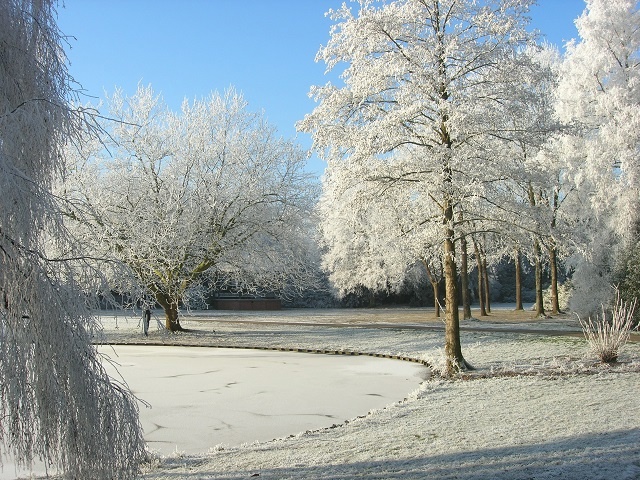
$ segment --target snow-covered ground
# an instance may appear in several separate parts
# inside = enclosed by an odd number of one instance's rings
[[[275,479],[300,478],[334,479],[342,478],[417,479],[430,478],[485,479],[640,479],[640,343],[629,343],[622,352],[620,365],[608,367],[599,366],[589,354],[584,339],[558,334],[580,330],[572,317],[504,323],[496,309],[490,320],[463,322],[462,338],[464,355],[477,369],[467,379],[445,380],[434,377],[407,394],[407,399],[362,414],[335,427],[299,432],[271,441],[234,446],[218,446],[208,453],[196,455],[175,454],[156,458],[143,470],[145,479],[222,479],[258,477]],[[142,337],[137,319],[113,321],[105,319],[107,340],[123,342],[323,350],[329,352],[357,352],[403,356],[426,361],[437,367],[441,362],[443,337],[438,321],[425,321],[427,314],[418,310],[389,309],[385,310],[293,311],[259,313],[219,312],[200,312],[184,319],[184,326],[193,331],[172,336],[152,327],[149,338]],[[558,335],[550,336],[519,332],[554,329]]]
[[[263,478],[276,479],[339,479],[362,478],[385,479],[640,479],[640,342],[630,343],[622,350],[619,365],[608,367],[597,364],[580,336],[566,336],[580,331],[576,320],[568,315],[557,319],[529,320],[529,313],[514,319],[511,311],[495,309],[491,317],[462,322],[463,354],[477,369],[463,379],[447,380],[434,376],[397,401],[380,408],[362,412],[347,421],[314,430],[295,428],[274,440],[254,443],[218,445],[207,453],[156,455],[143,469],[143,478],[151,480]],[[362,353],[404,357],[427,362],[436,368],[442,363],[443,330],[441,322],[430,317],[428,309],[389,309],[381,310],[285,310],[281,312],[196,312],[182,320],[189,333],[169,334],[152,325],[149,337],[143,337],[138,318],[104,317],[105,333],[96,340],[139,345],[234,347],[328,352],[337,361],[353,357],[338,357],[336,353]],[[193,390],[202,389],[199,376],[191,376]],[[541,330],[554,331],[554,336],[532,333]]]

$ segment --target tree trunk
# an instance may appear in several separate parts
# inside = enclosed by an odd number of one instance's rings
[[[515,310],[523,310],[522,297],[522,285],[521,281],[522,273],[522,260],[520,250],[516,248],[515,257],[515,283],[516,293],[515,291],[516,299],[516,305]]]
[[[536,299],[536,316],[545,316],[542,286],[542,276],[541,249],[539,240],[535,237],[533,246],[534,250],[535,266]],[[529,182],[528,193],[530,205],[535,206],[536,204],[536,199],[532,184]]]
[[[449,195],[445,194],[442,206],[444,234],[443,256],[444,260],[446,309],[445,316],[445,347],[446,365],[443,374],[447,376],[453,376],[456,372],[472,367],[465,362],[461,349],[458,301],[457,272],[455,257],[454,206]],[[440,131],[443,146],[450,150],[452,145],[452,140],[447,126],[448,116],[445,109],[442,116]],[[440,73],[444,81],[446,75],[446,70],[444,44],[440,43],[437,54]],[[447,160],[443,165],[445,193],[451,185],[454,172]],[[443,80],[440,97],[443,101],[447,101],[449,96]]]
[[[446,307],[445,336],[445,353],[446,359],[445,376],[451,376],[460,371],[471,367],[464,360],[461,349],[459,319],[458,293],[457,280],[457,269],[455,259],[455,255],[453,221],[453,208],[448,201],[444,211],[446,228],[443,254],[444,258],[445,284]]]
[[[463,304],[463,319],[468,319],[472,318],[469,287],[468,264],[468,247],[465,235],[461,236],[461,270],[460,272]]]
[[[484,298],[483,289],[484,291],[483,285],[482,262],[477,242],[473,238],[474,250],[478,274],[478,297],[480,308],[480,316],[487,316],[486,308]]]
[[[483,254],[482,262],[483,278],[484,293],[484,297],[486,308],[486,312],[487,314],[491,312],[490,290],[488,273],[486,259],[486,255]]]
[[[553,238],[550,239],[551,245],[548,247],[550,263],[551,283],[552,311],[552,314],[562,313],[559,306],[558,289],[557,260],[557,250],[555,242]],[[551,224],[551,230],[555,229],[556,225],[556,217],[559,206],[559,194],[557,190],[554,190],[553,201],[552,205],[554,214]]]
[[[171,332],[184,331],[185,329],[180,325],[178,307],[178,301],[165,294],[160,293],[156,295],[156,299],[165,312],[165,328]]]
[[[541,250],[540,245],[537,239],[534,242],[535,270],[536,298],[536,316],[541,317],[545,316],[543,293],[542,284],[542,273]]]
[[[552,314],[562,313],[559,306],[558,289],[557,260],[557,251],[555,245],[553,245],[548,248],[549,256],[549,262],[551,278],[551,292],[552,310]]]
[[[423,258],[422,262],[425,268],[426,273],[429,281],[432,287],[433,294],[434,298],[434,302],[435,316],[440,318],[440,313],[439,290],[439,283],[434,276],[431,271],[427,262]]]
[[[375,292],[371,290],[369,290],[368,293],[368,308],[374,308],[376,305]]]
[[[165,313],[165,328],[170,331],[174,332],[175,331],[179,331],[183,330],[179,322],[179,316],[177,306],[176,308],[173,304],[164,309]]]
[[[438,319],[440,316],[439,278],[437,280],[432,273],[427,262],[423,258],[422,262],[424,266],[430,283],[432,287],[434,298],[434,303],[435,315]]]

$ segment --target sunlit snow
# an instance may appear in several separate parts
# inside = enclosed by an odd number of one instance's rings
[[[407,394],[407,401],[394,402],[334,427],[310,432],[301,429],[275,441],[215,448],[211,453],[199,455],[172,454],[159,459],[145,468],[144,478],[155,480],[191,477],[212,479],[247,478],[259,473],[260,478],[330,478],[420,479],[427,478],[498,479],[534,478],[539,479],[634,479],[640,476],[640,375],[640,344],[629,344],[621,354],[621,365],[609,369],[598,365],[589,357],[586,342],[579,336],[573,337],[518,333],[505,330],[553,330],[559,333],[580,330],[575,317],[569,316],[509,324],[500,321],[500,310],[495,307],[492,317],[462,322],[462,339],[464,356],[477,367],[475,380],[450,382],[433,378]],[[200,345],[313,349],[390,354],[423,359],[436,365],[442,353],[443,340],[442,325],[428,309],[385,309],[377,310],[309,310],[255,313],[209,312],[188,317],[184,324],[194,331],[171,337],[153,329],[148,341]],[[126,323],[121,320],[117,331],[111,327],[106,337],[120,341],[141,341],[138,322],[134,319]],[[368,328],[370,322],[386,328]],[[469,331],[474,328],[496,331]]]

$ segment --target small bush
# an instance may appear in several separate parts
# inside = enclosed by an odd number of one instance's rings
[[[627,342],[634,325],[634,314],[636,306],[636,300],[629,302],[624,301],[618,292],[616,297],[616,301],[611,313],[611,318],[607,318],[607,313],[603,304],[602,309],[602,317],[596,316],[595,322],[591,320],[591,317],[585,322],[579,319],[585,337],[593,353],[604,363],[613,363],[617,362],[619,351]]]

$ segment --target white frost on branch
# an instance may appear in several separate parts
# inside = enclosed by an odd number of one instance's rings
[[[593,313],[601,303],[610,304],[617,259],[623,251],[636,243],[640,221],[640,3],[636,0],[587,0],[585,12],[575,21],[580,39],[568,43],[566,56],[562,65],[557,93],[556,111],[559,118],[573,127],[563,138],[565,155],[574,158],[572,175],[583,199],[581,228],[576,228],[582,250],[581,255],[571,260],[575,269],[574,282],[576,293],[571,303],[586,315]]]
[[[136,477],[140,463],[146,456],[136,401],[128,390],[108,377],[91,342],[97,330],[97,319],[91,315],[87,297],[78,284],[78,272],[93,277],[80,258],[72,264],[56,255],[77,251],[62,223],[59,205],[51,193],[51,187],[63,170],[62,147],[65,142],[77,140],[80,130],[90,126],[81,112],[69,108],[70,82],[61,45],[62,38],[54,19],[55,11],[51,1],[8,0],[0,3],[0,420],[0,443],[3,453],[9,453],[17,465],[28,467],[39,458],[48,467],[71,478],[124,479]]]
[[[527,94],[527,85],[521,80],[529,66],[518,53],[534,40],[525,28],[530,1],[497,0],[486,2],[442,0],[410,0],[381,2],[363,0],[353,3],[357,13],[346,5],[329,13],[334,23],[328,43],[315,56],[331,70],[345,67],[341,74],[342,85],[312,86],[311,95],[319,104],[297,126],[313,135],[313,148],[329,162],[330,173],[324,180],[323,210],[331,215],[322,224],[328,249],[341,248],[325,256],[325,264],[341,289],[358,281],[377,287],[396,280],[398,273],[435,246],[439,246],[447,284],[447,355],[451,365],[463,365],[458,332],[455,248],[465,224],[485,216],[478,208],[489,184],[503,178],[504,148],[495,149],[496,143],[511,141],[512,126],[506,120],[514,99]],[[342,183],[344,191],[336,192],[334,183]]]

